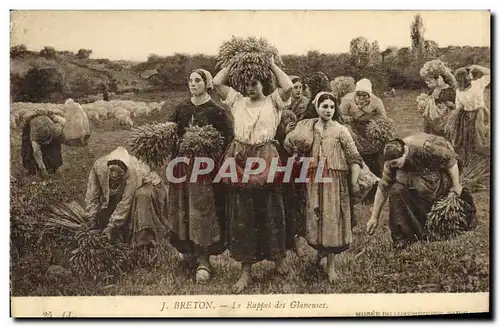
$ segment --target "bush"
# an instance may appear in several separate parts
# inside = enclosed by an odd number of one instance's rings
[[[45,46],[40,52],[40,56],[47,58],[55,58],[57,53],[54,47],[49,46]]]
[[[76,55],[76,58],[79,59],[86,59],[90,58],[91,53],[92,55],[92,50],[90,49],[79,49]]]
[[[19,89],[16,93],[15,101],[24,102],[43,102],[48,100],[53,93],[59,92],[61,93],[65,91],[65,79],[62,71],[56,68],[32,68],[27,73],[22,81]]]
[[[11,58],[15,58],[23,56],[28,52],[26,45],[22,44],[20,45],[19,45],[11,47],[10,54],[10,56]]]

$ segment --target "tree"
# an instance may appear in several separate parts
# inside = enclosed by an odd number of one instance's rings
[[[423,50],[424,48],[424,53],[425,57],[432,57],[437,55],[438,53],[439,47],[437,43],[437,42],[430,40],[425,40]]]
[[[14,58],[22,56],[26,54],[28,50],[27,49],[26,45],[22,44],[21,45],[17,45],[12,47],[11,46],[10,53],[11,58]]]
[[[316,50],[312,50],[307,52],[307,65],[308,69],[312,72],[319,71],[321,71],[321,63],[320,52]]]
[[[88,59],[92,53],[92,50],[90,49],[79,49],[76,55],[76,58],[79,59]]]
[[[156,54],[152,54],[154,53],[150,54],[149,54],[147,58],[147,62],[151,63],[155,63],[161,61],[162,57]]]
[[[372,42],[370,50],[370,63],[371,65],[375,65],[380,63],[382,59],[382,57],[379,44],[377,40],[376,40]]]
[[[46,46],[39,52],[40,56],[47,58],[55,58],[56,56],[56,51],[54,47],[50,46]]]
[[[355,38],[351,40],[350,45],[350,51],[351,59],[355,66],[360,68],[364,67],[369,64],[371,46],[366,38],[361,36]]]
[[[56,92],[60,93],[64,92],[67,88],[63,72],[56,68],[31,68],[26,74],[16,95],[17,95],[15,101],[34,102],[41,102],[50,99],[51,95]]]
[[[424,33],[425,31],[423,21],[420,14],[416,14],[410,28],[411,42],[411,46],[412,52],[416,59],[420,59],[423,53],[424,41]]]

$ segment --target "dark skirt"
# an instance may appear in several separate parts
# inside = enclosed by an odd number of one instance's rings
[[[449,120],[450,129],[447,136],[454,146],[457,152],[467,155],[473,153],[481,152],[483,150],[489,145],[488,134],[485,122],[484,108],[480,108],[473,111],[458,110],[457,112],[450,116]]]
[[[248,183],[240,183],[247,157],[261,157],[269,164],[273,158],[279,158],[278,150],[275,142],[269,142],[259,145],[246,145],[234,141],[229,147],[224,158],[236,158],[238,182],[233,183],[228,179],[223,179],[223,183],[227,183],[229,192],[226,203],[228,224],[227,229],[227,246],[233,258],[237,261],[245,263],[254,263],[264,260],[274,261],[285,258],[287,250],[292,248],[291,234],[287,234],[287,220],[285,216],[285,209],[283,199],[283,184],[278,181],[279,177],[275,178],[273,182],[267,182],[268,169],[259,175],[251,176]]]
[[[168,195],[168,222],[170,231],[169,236],[170,242],[180,253],[198,255],[204,254],[213,255],[217,255],[225,252],[225,200],[227,185],[211,183],[213,176],[209,175],[199,176],[196,182],[190,182],[190,173],[193,169],[193,165],[177,164],[173,174],[177,177],[187,176],[186,182],[180,183],[170,183]]]
[[[42,159],[46,168],[48,173],[55,173],[59,167],[63,165],[62,152],[62,143],[60,137],[56,137],[48,144],[41,144]],[[23,166],[27,171],[28,176],[36,175],[39,170],[39,168],[36,162],[34,155],[30,137],[30,123],[29,121],[24,124],[22,131],[21,156]]]
[[[232,188],[228,200],[228,215],[229,219],[228,238],[228,248],[231,253],[232,258],[239,262],[248,263],[255,263],[264,260],[274,261],[278,259],[283,259],[286,255],[286,251],[290,248],[287,244],[286,225],[283,200],[280,186],[275,187],[255,188],[248,188],[236,187]]]
[[[283,198],[286,221],[287,242],[291,242],[295,236],[305,237],[306,198],[306,183],[287,183],[283,185]],[[294,244],[287,244],[290,248]]]
[[[424,196],[414,189],[409,188],[400,183],[395,183],[391,190],[389,200],[389,227],[394,245],[405,245],[424,239],[426,235],[425,227],[427,220],[427,215],[430,211],[435,200],[447,195],[447,190],[450,183],[444,182],[437,192],[435,197]],[[475,205],[471,194],[468,190],[464,188],[460,197],[471,205],[474,209],[467,222],[469,227],[473,227],[475,223]]]

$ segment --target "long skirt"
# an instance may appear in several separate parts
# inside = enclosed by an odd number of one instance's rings
[[[449,179],[443,174],[436,190],[427,192],[422,192],[416,189],[397,182],[391,188],[389,199],[389,225],[392,239],[395,245],[401,244],[405,245],[422,239],[425,235],[425,226],[427,219],[427,215],[430,211],[435,200],[447,195],[450,185]],[[470,193],[466,188],[462,190],[461,198],[471,205],[474,209],[471,211],[475,212],[475,208],[473,199]],[[469,216],[467,223],[469,227],[474,227],[476,217],[474,213]]]
[[[448,137],[454,146],[457,152],[468,154],[484,150],[489,144],[487,125],[485,123],[485,108],[480,108],[473,111],[458,110],[450,116],[449,126],[449,130],[447,130]]]
[[[211,176],[204,176],[195,182],[190,182],[190,173],[193,169],[192,165],[178,164],[174,173],[175,177],[187,176],[186,181],[181,183],[169,183],[168,194],[168,222],[170,233],[170,242],[180,253],[198,255],[205,254],[212,255],[216,255],[224,252],[225,248],[224,230],[225,226],[225,186],[212,183]]]
[[[328,253],[337,254],[347,250],[352,242],[352,229],[356,224],[352,202],[350,198],[350,190],[347,171],[338,171],[327,169],[325,178],[331,178],[332,182],[320,183],[312,181],[307,184],[307,213],[305,237],[309,245],[315,249],[323,253]]]
[[[149,245],[154,245],[160,242],[166,235],[168,228],[165,216],[166,192],[164,184],[153,185],[152,183],[147,183],[138,188],[135,193],[128,220],[118,231],[118,239],[135,247]],[[121,199],[121,194],[110,195],[109,203],[107,207],[98,211],[96,229],[104,229],[109,222],[110,217]]]
[[[61,142],[60,138],[56,137],[48,144],[41,144],[42,159],[48,173],[54,173],[63,163]],[[30,123],[27,121],[23,127],[22,134],[21,155],[23,167],[27,170],[27,176],[36,175],[39,170],[38,164],[35,159],[32,145],[30,137]]]
[[[428,117],[424,117],[424,123],[423,132],[425,133],[432,134],[440,136],[445,137],[445,127],[447,116],[443,116],[445,117],[440,117],[433,120],[429,119]]]
[[[228,222],[227,233],[227,245],[232,257],[239,262],[252,264],[264,260],[274,261],[285,258],[286,251],[290,249],[292,242],[287,241],[285,210],[283,201],[282,184],[275,181],[267,182],[269,171],[269,165],[262,174],[250,176],[248,183],[243,183],[241,179],[246,163],[246,158],[255,157],[264,159],[268,165],[273,158],[280,158],[275,142],[268,142],[257,145],[246,145],[233,140],[225,155],[225,159],[236,158],[236,173],[239,181],[231,182],[229,178],[222,181],[230,187],[226,205]]]
[[[287,241],[292,241],[295,236],[305,237],[306,194],[306,187],[304,183],[288,183],[283,185],[283,197],[286,220],[287,237]]]

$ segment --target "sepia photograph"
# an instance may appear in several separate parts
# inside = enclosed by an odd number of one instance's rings
[[[449,11],[236,10],[10,10],[10,296],[12,317],[76,318],[81,317],[229,317],[411,316],[490,312],[491,166],[491,12],[487,10]]]

